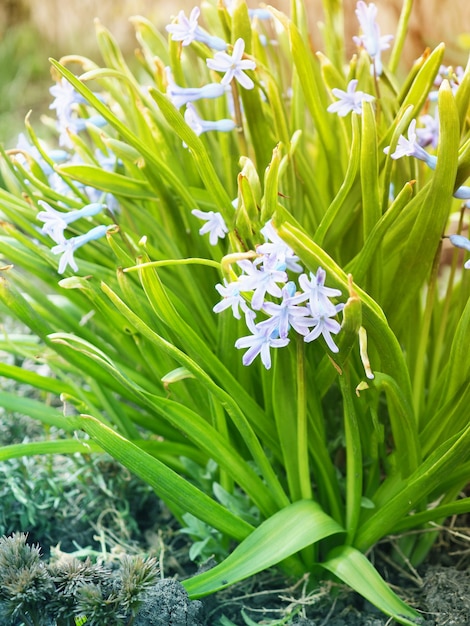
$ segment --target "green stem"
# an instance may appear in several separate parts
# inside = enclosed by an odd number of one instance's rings
[[[204,265],[212,267],[219,269],[221,268],[221,263],[213,260],[202,258],[187,258],[183,259],[168,259],[156,261],[146,262],[140,264],[135,266],[124,268],[123,271],[127,273],[130,272],[138,271],[143,268],[153,267],[157,267],[175,265],[189,265],[191,264]]]
[[[352,545],[353,540],[357,530],[361,508],[363,470],[362,465],[362,452],[358,422],[352,397],[352,391],[349,379],[349,374],[346,368],[339,377],[339,381],[343,399],[344,411],[344,425],[346,448],[346,530],[347,532],[346,543]]]
[[[300,491],[302,499],[312,499],[312,490],[310,476],[308,449],[308,431],[307,408],[304,344],[303,338],[299,336],[297,342],[297,451]]]
[[[243,124],[243,119],[240,104],[240,100],[237,85],[235,80],[232,80],[231,84],[235,118],[235,121],[237,125],[238,136],[239,136],[241,147],[241,154],[247,156],[249,155]]]

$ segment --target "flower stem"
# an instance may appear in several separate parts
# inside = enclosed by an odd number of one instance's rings
[[[241,151],[242,155],[248,156],[248,148],[244,131],[242,114],[241,110],[239,93],[238,92],[238,88],[235,80],[232,80],[231,85],[235,118],[236,124],[241,146]]]
[[[305,359],[303,338],[299,336],[297,339],[297,433],[297,451],[300,491],[302,499],[311,499],[312,497],[308,451],[308,431],[307,408],[306,383],[305,374]]]

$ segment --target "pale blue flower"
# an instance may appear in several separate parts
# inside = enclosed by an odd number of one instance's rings
[[[207,221],[199,230],[199,234],[202,235],[209,233],[209,241],[212,246],[216,245],[219,238],[222,240],[229,231],[222,216],[219,212],[210,211],[206,212],[196,209],[191,213],[198,218]]]
[[[99,203],[93,203],[85,206],[81,209],[64,212],[59,211],[50,206],[47,202],[39,199],[38,203],[44,210],[37,213],[37,219],[45,223],[41,229],[44,234],[50,236],[56,244],[64,241],[64,231],[69,224],[81,218],[93,216],[104,210],[106,206]]]
[[[240,310],[246,313],[248,309],[246,302],[240,292],[240,285],[238,281],[229,282],[224,278],[224,284],[217,284],[215,287],[223,299],[212,308],[215,313],[219,313],[231,307],[233,316],[237,319],[241,318]]]
[[[256,9],[248,9],[248,13],[250,18],[253,19],[265,20],[269,20],[273,17],[271,13],[268,9],[258,8],[254,8]]]
[[[464,249],[470,252],[470,240],[462,235],[455,234],[449,236],[451,243],[456,247]],[[464,265],[465,269],[470,269],[470,258]]]
[[[200,117],[192,104],[188,103],[184,114],[184,118],[186,122],[191,128],[195,134],[199,136],[201,134],[209,131],[230,132],[236,128],[235,122],[231,119],[223,119],[212,121],[208,120],[204,120]]]
[[[397,146],[394,153],[389,155],[393,159],[398,159],[404,156],[409,156],[417,158],[424,161],[431,169],[435,169],[437,162],[437,157],[429,154],[419,145],[416,132],[416,120],[413,119],[408,129],[408,139],[401,135],[400,135]],[[384,153],[389,154],[390,150],[390,146],[384,148]]]
[[[314,320],[310,318],[310,308],[303,306],[298,306],[300,302],[304,302],[306,299],[305,294],[296,294],[296,287],[294,281],[289,281],[282,289],[282,300],[279,304],[272,302],[265,302],[262,307],[263,311],[269,315],[269,319],[263,321],[258,324],[259,329],[269,329],[271,334],[276,331],[278,336],[282,339],[286,338],[291,327],[302,335],[306,335],[309,331],[308,327],[314,323]]]
[[[434,117],[428,114],[419,117],[419,121],[423,126],[416,129],[416,134],[419,145],[423,147],[423,148],[429,145],[436,150],[439,138],[439,123],[438,110],[436,109]]]
[[[249,17],[252,19],[256,18],[262,20],[272,19],[272,14],[266,9],[259,8],[255,9],[250,9],[249,7],[248,11]],[[233,10],[233,0],[224,0],[224,3],[229,13],[231,14]]]
[[[171,71],[169,67],[166,68],[167,84],[167,88],[166,93],[168,97],[173,104],[178,109],[185,105],[189,102],[193,102],[203,98],[207,98],[211,99],[221,97],[225,92],[225,87],[220,83],[209,83],[198,88],[184,88],[177,85],[174,80]]]
[[[251,305],[254,310],[259,310],[263,307],[266,292],[275,297],[282,297],[282,291],[278,283],[285,284],[288,279],[286,271],[278,269],[277,265],[273,263],[265,262],[259,270],[255,264],[246,259],[238,262],[239,267],[245,272],[239,278],[240,290],[244,292],[253,291]]]
[[[313,317],[324,314],[328,316],[336,314],[337,310],[336,306],[330,301],[330,298],[341,296],[341,291],[337,289],[325,286],[326,273],[320,266],[314,275],[311,271],[308,277],[305,273],[299,277],[299,284],[308,299],[311,312]]]
[[[58,119],[58,128],[60,132],[59,140],[59,144],[66,147],[71,148],[73,147],[73,143],[70,138],[70,134],[78,134],[87,129],[88,126],[102,127],[106,125],[106,119],[100,115],[94,115],[87,118],[82,118],[71,116],[67,118]]]
[[[332,352],[338,352],[339,350],[332,337],[333,334],[337,334],[340,330],[341,326],[335,319],[332,319],[332,315],[328,315],[326,311],[321,311],[315,318],[315,324],[312,330],[304,337],[304,341],[307,342],[313,341],[322,335],[325,341]],[[334,313],[335,314],[344,308],[344,305],[336,305]]]
[[[358,80],[354,79],[349,82],[347,88],[347,92],[338,88],[333,88],[332,93],[339,99],[328,106],[327,111],[331,113],[336,113],[341,117],[347,116],[350,112],[354,112],[358,114],[362,114],[362,104],[364,101],[371,102],[374,100],[374,96],[361,91],[356,91]]]
[[[184,11],[180,11],[178,15],[177,22],[166,26],[166,30],[170,33],[172,41],[181,41],[183,46],[188,46],[194,41],[198,41],[204,43],[213,49],[222,51],[226,49],[227,45],[221,38],[210,35],[198,25],[198,20],[200,15],[200,11],[199,7],[194,7],[191,12],[188,19]]]
[[[76,273],[78,270],[78,266],[74,258],[74,254],[76,250],[91,241],[99,239],[105,236],[109,227],[103,225],[99,225],[91,229],[88,233],[71,238],[63,241],[52,248],[51,251],[54,255],[62,254],[59,262],[58,271],[59,274],[63,274],[69,265]]]
[[[15,153],[14,158],[27,168],[29,163],[27,158],[21,153],[25,153],[32,157],[40,167],[46,176],[50,176],[54,171],[51,167],[43,158],[37,147],[31,144],[24,134],[25,133],[20,133],[17,140],[16,149],[21,152]],[[53,162],[58,164],[63,163],[69,159],[69,153],[60,149],[49,149],[44,146],[44,150]]]
[[[257,246],[256,251],[261,255],[277,259],[275,265],[279,268],[288,269],[299,273],[303,271],[302,266],[298,263],[299,257],[295,255],[292,249],[280,238],[270,219],[260,231],[267,241],[263,244]],[[255,266],[263,261],[263,257],[255,260]]]
[[[65,78],[61,78],[61,80],[49,89],[50,92],[55,98],[48,108],[56,110],[57,119],[68,119],[71,115],[74,105],[86,103],[86,101]]]
[[[461,186],[454,192],[453,196],[458,199],[469,200],[470,200],[470,187],[466,186]]]
[[[251,316],[247,316],[246,320],[248,327],[252,334],[238,339],[235,343],[236,349],[248,348],[247,352],[243,355],[242,361],[245,366],[250,365],[259,354],[262,362],[266,369],[270,369],[271,365],[271,361],[270,348],[277,348],[286,346],[289,342],[288,337],[282,338],[276,336],[276,333],[272,333],[269,328],[257,326]]]
[[[252,89],[255,83],[244,72],[244,70],[254,70],[257,64],[252,60],[243,58],[245,43],[243,39],[239,37],[233,47],[231,56],[225,52],[217,52],[212,59],[206,59],[207,66],[212,70],[225,73],[221,81],[221,85],[228,85],[235,78],[241,86],[247,89]]]
[[[465,71],[461,65],[454,68],[450,66],[441,65],[438,72],[434,85],[437,88],[439,88],[444,79],[448,80],[449,84],[454,95],[456,94],[459,86],[463,78]],[[431,102],[437,101],[438,97],[438,89],[430,92],[428,97]]]
[[[389,35],[381,36],[380,32],[380,28],[376,21],[377,13],[377,9],[374,3],[366,4],[366,2],[360,0],[357,3],[355,12],[359,22],[362,34],[353,38],[356,45],[364,47],[374,63],[375,71],[379,76],[382,72],[381,52],[389,48],[391,39],[393,39],[393,35]]]

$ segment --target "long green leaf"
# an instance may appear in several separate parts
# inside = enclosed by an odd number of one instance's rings
[[[286,507],[265,521],[240,544],[222,563],[207,571],[182,582],[190,597],[195,598],[204,596],[226,587],[255,574],[284,560],[300,551],[304,548],[325,538],[345,531],[331,518],[325,514],[318,504],[309,500],[301,500]]]
[[[136,179],[117,173],[107,171],[101,168],[90,165],[64,165],[56,168],[59,173],[65,176],[69,176],[75,180],[103,191],[118,195],[141,199],[155,199],[155,194],[145,180]]]
[[[363,554],[350,546],[343,546],[333,550],[328,559],[319,565],[328,570],[353,589],[359,593],[384,613],[392,617],[400,623],[409,626],[416,626],[419,614],[402,601],[390,588],[381,577],[377,571]]]
[[[82,429],[92,437],[105,451],[152,487],[164,501],[175,505],[179,508],[191,513],[211,526],[238,540],[244,539],[253,530],[252,526],[233,514],[151,455],[103,424],[97,419],[87,414],[73,420],[76,429]]]

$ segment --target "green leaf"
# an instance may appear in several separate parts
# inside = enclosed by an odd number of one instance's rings
[[[102,448],[92,441],[83,441],[67,439],[55,440],[27,442],[0,447],[0,462],[8,459],[39,455],[54,454],[60,455],[81,453],[87,455],[93,452],[102,452]]]
[[[213,593],[279,563],[310,545],[318,542],[327,537],[344,531],[332,518],[325,514],[318,504],[309,500],[301,500],[286,507],[261,524],[220,564],[183,582],[190,597],[197,598]],[[302,573],[302,567],[296,573]]]
[[[104,450],[152,487],[155,491],[164,501],[192,514],[208,524],[231,537],[240,540],[244,538],[253,530],[252,526],[231,513],[200,490],[161,462],[90,415],[82,415],[78,418],[74,418],[73,422],[76,429],[83,429]]]
[[[402,601],[390,588],[381,577],[377,571],[363,554],[350,546],[342,546],[332,551],[326,561],[320,563],[321,566],[331,572],[350,587],[356,591],[384,613],[392,617],[401,624],[409,626],[417,626],[419,614]]]
[[[392,324],[403,320],[409,312],[410,303],[415,299],[425,280],[429,276],[434,258],[452,206],[452,197],[457,168],[457,159],[459,140],[459,127],[458,114],[453,94],[447,81],[444,81],[439,92],[440,142],[438,148],[437,168],[428,192],[423,199],[411,229],[400,248],[400,261],[393,277],[389,276],[387,281],[388,291],[384,300],[384,309],[388,314]],[[407,276],[407,280],[402,280],[402,276]]]
[[[448,361],[449,365],[446,381],[444,388],[446,391],[445,396],[446,400],[451,400],[463,385],[468,383],[470,376],[470,352],[468,348],[468,339],[470,335],[470,299],[466,305],[462,315],[457,326],[452,342],[451,350]]]
[[[106,192],[122,196],[141,199],[155,199],[155,194],[146,181],[136,179],[117,173],[107,171],[101,168],[90,165],[63,165],[55,168],[59,174],[70,177],[84,184]]]
[[[7,410],[19,413],[37,420],[45,424],[63,429],[69,432],[73,431],[73,427],[58,409],[52,407],[47,405],[42,402],[3,391],[0,391],[0,406]]]

